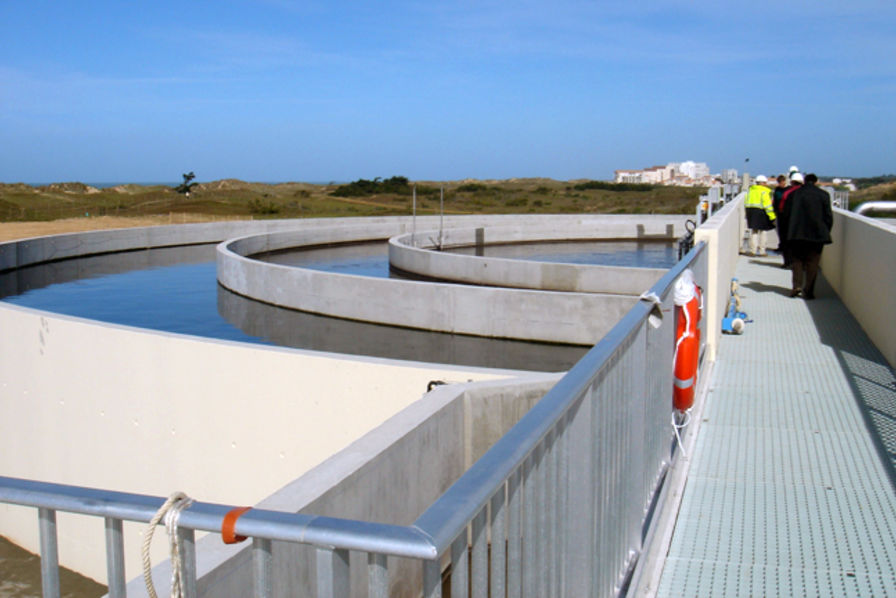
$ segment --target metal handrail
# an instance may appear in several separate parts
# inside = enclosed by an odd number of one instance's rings
[[[896,201],[879,200],[881,201],[873,201],[862,203],[854,209],[854,212],[861,215],[876,213],[891,213],[896,212]]]
[[[414,558],[429,559],[437,557],[432,543],[420,530],[410,527],[252,508],[238,519],[233,530],[237,535],[281,541],[311,544]],[[144,523],[148,523],[165,501],[164,497],[128,493],[0,476],[0,502],[72,513]],[[195,501],[180,515],[179,526],[197,531],[220,533],[225,515],[235,508],[231,505]]]
[[[433,540],[440,553],[446,549],[462,530],[484,506],[509,476],[530,454],[547,433],[575,403],[620,347],[621,342],[646,320],[652,308],[652,304],[642,301],[637,304],[535,405],[431,506],[413,523]],[[665,274],[651,289],[660,297],[665,296],[678,278],[705,249],[705,243],[701,242],[688,255]]]

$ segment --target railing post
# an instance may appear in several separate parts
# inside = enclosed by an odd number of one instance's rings
[[[43,598],[59,598],[60,594],[57,531],[56,524],[56,510],[45,508],[39,508],[40,545],[41,549],[41,574]]]
[[[423,598],[442,598],[441,570],[440,559],[428,560],[423,562]]]
[[[105,522],[105,533],[106,545],[108,594],[110,598],[126,598],[126,577],[124,561],[123,523],[121,519],[106,517]]]
[[[271,576],[272,562],[272,543],[270,540],[261,538],[253,538],[253,588],[255,598],[269,598],[273,595],[272,590],[272,580]]]
[[[378,553],[369,553],[368,558],[368,598],[388,598],[389,594],[389,578],[387,566],[387,559],[386,555]]]
[[[539,573],[537,566],[537,546],[538,540],[536,527],[537,515],[536,494],[537,488],[535,455],[531,454],[525,459],[523,467],[522,499],[523,503],[522,522],[522,595],[526,597],[534,597],[538,595],[537,587],[537,581]]]
[[[487,526],[487,506],[484,506],[473,520],[472,525],[472,549],[471,594],[472,598],[488,598],[488,542],[486,524]]]
[[[517,470],[508,478],[507,527],[507,590],[509,598],[517,598],[521,595],[522,573],[522,492],[521,471]]]
[[[501,487],[491,500],[491,541],[490,564],[490,595],[504,597],[506,590],[506,562],[507,550],[506,529],[505,486]]]
[[[182,527],[177,527],[177,534],[180,541],[180,555],[183,578],[182,579],[182,585],[183,595],[187,598],[194,598],[198,595],[197,586],[196,554],[195,549],[195,534],[194,530]]]
[[[451,598],[467,598],[469,595],[469,558],[467,532],[466,527],[454,541],[451,546]]]
[[[350,594],[349,569],[349,550],[339,549],[317,548],[317,594],[319,598],[348,598]]]

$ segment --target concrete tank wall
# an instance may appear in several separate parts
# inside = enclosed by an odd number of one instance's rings
[[[165,496],[178,489],[206,501],[251,505],[307,471],[422,396],[430,379],[461,381],[510,375],[503,372],[348,357],[158,333],[39,312],[0,304],[0,399],[4,415],[0,420],[0,469],[3,475]],[[102,533],[95,520],[76,527],[60,523],[62,563],[103,581]],[[0,533],[32,550],[36,548],[36,511],[22,521],[0,506]],[[129,552],[128,571],[139,571],[139,550]]]
[[[741,193],[735,200],[727,204],[696,229],[695,234],[695,243],[703,242],[707,244],[708,257],[707,266],[707,289],[705,289],[705,329],[707,337],[707,351],[706,356],[710,361],[715,360],[721,332],[721,321],[727,312],[727,305],[730,295],[731,281],[734,276],[742,242],[745,218],[743,204],[744,197]]]
[[[250,258],[255,254],[287,248],[314,245],[342,240],[348,242],[372,237],[381,231],[373,224],[358,228],[354,223],[342,223],[326,232],[292,231],[247,236],[222,243],[218,248],[218,281],[226,288],[238,294],[283,307],[342,318],[414,328],[472,335],[585,345],[591,345],[601,338],[636,301],[635,295],[650,287],[655,272],[646,275],[643,281],[633,276],[634,286],[616,294],[595,295],[587,292],[554,292],[382,279],[333,273],[268,263]],[[564,231],[572,231],[572,238],[611,238],[670,239],[683,225],[685,217],[540,216],[536,219],[519,216],[490,221],[483,228],[496,231],[495,238],[522,240],[530,231],[538,238],[563,238]],[[542,281],[550,280],[553,271],[562,276],[563,267],[558,264],[538,267]],[[504,269],[526,268],[521,261]],[[519,273],[524,278],[534,276],[534,270]],[[451,220],[451,226],[460,227],[465,221]],[[445,277],[454,280],[460,274],[448,272]],[[455,238],[450,230],[442,234]],[[418,232],[408,233],[416,239]]]
[[[409,273],[441,280],[480,285],[571,292],[603,293],[633,295],[638,296],[649,288],[665,273],[666,269],[554,263],[464,255],[436,250],[440,240],[442,249],[533,241],[596,240],[647,240],[671,243],[676,237],[664,235],[681,229],[683,218],[670,217],[651,224],[659,230],[654,234],[645,233],[643,222],[639,226],[632,218],[629,224],[617,222],[610,226],[594,223],[581,226],[560,228],[539,222],[525,223],[514,227],[494,226],[471,229],[451,229],[439,235],[438,231],[426,231],[418,235],[405,234],[390,239],[389,248],[390,266]]]
[[[477,459],[551,388],[561,375],[534,375],[514,379],[440,386],[307,473],[257,504],[259,508],[405,525],[409,525]],[[251,547],[248,543],[227,546],[216,536],[210,535],[197,542],[197,562],[200,596],[249,596],[252,590]],[[308,571],[308,563],[314,563],[313,548],[276,542],[274,549],[274,595],[315,595],[313,571]],[[389,596],[409,596],[405,586],[418,587],[422,570],[418,561],[389,559],[390,576],[394,582]],[[353,588],[364,588],[365,555],[352,553],[351,557],[355,562]],[[152,572],[157,587],[167,587],[170,579],[170,563],[161,563]],[[135,579],[128,585],[128,596],[146,596],[142,579]],[[393,500],[399,494],[403,500]]]
[[[218,247],[218,279],[221,285],[238,294],[283,307],[342,318],[436,331],[492,337],[587,345],[596,343],[638,299],[632,297],[465,286],[456,284],[421,282],[339,274],[268,263],[244,257],[249,250],[266,244],[262,238],[248,238],[225,243]]]
[[[893,321],[896,313],[896,227],[878,220],[834,208],[834,222],[831,233],[833,243],[823,249],[821,264],[822,272],[838,294],[845,305],[860,324],[868,336],[892,366],[896,368],[896,326]]]

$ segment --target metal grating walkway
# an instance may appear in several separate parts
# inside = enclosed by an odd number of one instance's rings
[[[737,269],[743,310],[751,319],[743,335],[722,337],[691,462],[681,506],[657,596],[896,596],[896,376],[828,285],[819,277],[816,301],[789,298],[790,270],[779,269],[780,257],[740,258]]]

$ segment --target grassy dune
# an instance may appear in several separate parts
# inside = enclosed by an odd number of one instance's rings
[[[176,222],[188,215],[202,215],[209,218],[274,218],[400,215],[412,213],[412,183],[403,188],[379,192],[375,187],[362,192],[337,195],[341,186],[300,183],[262,184],[229,179],[195,185],[188,196],[163,186],[124,185],[100,190],[80,183],[62,183],[37,187],[21,184],[0,184],[0,222],[38,221],[105,216],[136,218],[147,217],[166,217]],[[564,182],[547,179],[513,179],[496,181],[417,182],[417,214],[439,213],[440,189],[444,187],[444,212],[462,214],[535,213],[692,213],[703,188],[615,185],[593,181]]]

